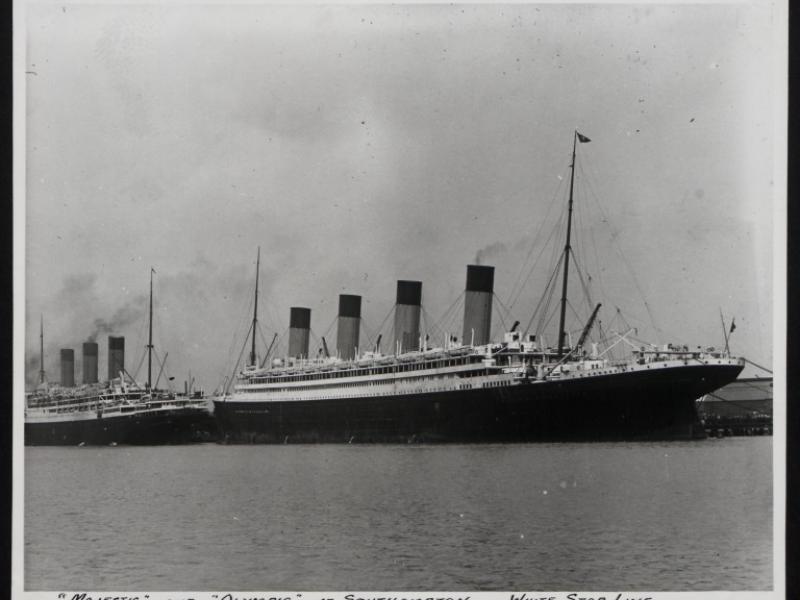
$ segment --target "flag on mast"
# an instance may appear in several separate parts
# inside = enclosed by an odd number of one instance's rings
[[[587,137],[576,131],[578,139],[581,143],[587,143],[591,141],[590,138]]]
[[[735,329],[736,328],[735,323],[735,318],[732,319],[732,320],[730,329],[729,334],[733,332]]]

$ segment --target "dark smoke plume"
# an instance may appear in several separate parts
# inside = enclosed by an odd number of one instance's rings
[[[145,295],[139,295],[134,298],[127,304],[116,311],[109,320],[101,318],[95,319],[93,324],[94,332],[89,336],[87,341],[92,342],[96,342],[98,336],[117,332],[127,326],[140,320],[144,315],[147,307],[148,297]]]
[[[505,244],[501,242],[496,242],[485,247],[477,251],[474,261],[474,264],[479,265],[483,264],[483,261],[487,260],[507,251],[507,248]]]

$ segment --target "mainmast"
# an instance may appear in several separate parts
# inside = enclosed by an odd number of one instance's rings
[[[40,315],[40,375],[40,383],[45,383],[45,374],[43,352],[43,317],[44,316]]]
[[[148,371],[147,388],[151,389],[152,364],[153,334],[153,275],[155,272],[151,266],[150,288],[149,311],[149,326],[148,351]]]
[[[574,133],[569,197],[568,212],[567,234],[564,252],[564,264],[561,305],[558,338],[558,345],[557,349],[559,358],[563,355],[563,351],[566,332],[565,331],[565,322],[567,299],[569,260],[571,249],[571,224],[573,208],[573,196],[576,154],[576,144],[578,136],[577,129]]]
[[[256,337],[257,317],[258,295],[259,272],[260,268],[260,246],[258,247],[257,260],[256,279],[255,294],[254,309],[252,327],[252,340],[250,358],[250,364],[257,367],[256,356]]]

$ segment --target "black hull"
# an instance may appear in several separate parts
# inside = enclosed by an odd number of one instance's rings
[[[709,365],[622,373],[604,376],[512,386],[410,395],[295,402],[256,402],[214,401],[221,441],[239,443],[452,443],[701,439],[706,435],[696,411],[695,399],[735,379],[743,367],[736,365]]]
[[[49,445],[107,445],[111,444],[128,445],[159,445],[182,444],[216,440],[217,427],[211,414],[207,411],[200,409],[182,409],[171,411],[161,411],[94,419],[40,423],[25,422],[25,444],[30,446]]]

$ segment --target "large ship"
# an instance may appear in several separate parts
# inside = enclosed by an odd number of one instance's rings
[[[109,336],[108,341],[108,381],[98,382],[97,364],[98,344],[92,341],[83,343],[83,384],[76,387],[74,380],[74,350],[61,349],[61,384],[52,384],[47,381],[44,368],[44,341],[43,324],[40,330],[40,356],[41,364],[38,389],[26,394],[25,412],[25,445],[123,445],[175,444],[213,440],[217,430],[211,412],[209,402],[202,392],[185,389],[183,394],[157,388],[166,357],[164,357],[156,384],[152,386],[152,274],[151,270],[148,352],[148,375],[146,384],[137,383],[124,368],[124,337]]]
[[[562,288],[557,346],[549,347],[515,325],[497,342],[490,341],[494,267],[479,264],[467,266],[462,337],[460,341],[447,333],[435,347],[427,334],[420,334],[421,281],[398,281],[394,318],[394,349],[386,354],[380,352],[380,339],[367,351],[358,351],[361,296],[342,294],[339,298],[336,351],[331,355],[323,335],[321,352],[309,356],[310,309],[291,307],[287,356],[259,362],[256,352],[259,260],[256,267],[256,300],[249,334],[252,341],[248,364],[232,379],[233,385],[213,401],[223,441],[243,443],[440,443],[695,439],[706,437],[695,407],[695,400],[734,380],[745,365],[743,359],[730,356],[730,352],[668,344],[635,346],[627,357],[616,359],[593,343],[590,351],[584,348],[601,306],[596,305],[575,344],[565,330],[577,142],[589,139],[574,132],[565,247],[561,256]],[[626,331],[611,344],[631,344]]]

